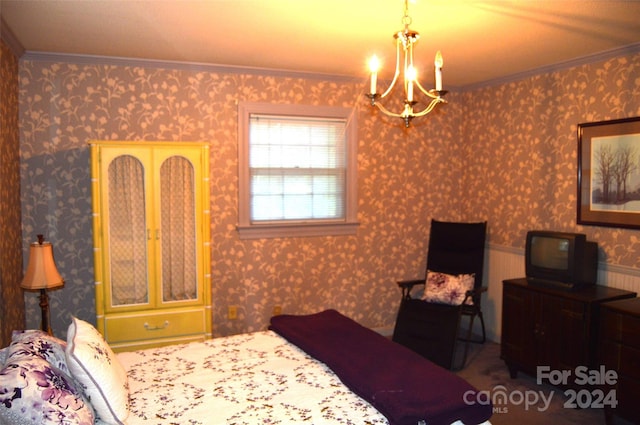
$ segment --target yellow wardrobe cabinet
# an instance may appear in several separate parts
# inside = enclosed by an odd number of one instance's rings
[[[186,142],[136,142],[90,141],[92,188],[94,256],[97,328],[115,351],[125,351],[210,338],[212,333],[211,304],[209,189],[209,152],[207,144]]]

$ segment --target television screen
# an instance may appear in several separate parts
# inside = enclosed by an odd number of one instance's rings
[[[586,240],[586,234],[536,230],[527,232],[527,239],[525,249],[525,271],[528,278],[561,283],[566,286],[573,287],[577,285],[595,284],[597,279],[597,244]]]
[[[531,242],[531,262],[534,266],[557,270],[568,270],[569,266],[569,240],[561,238],[549,237],[533,236]]]

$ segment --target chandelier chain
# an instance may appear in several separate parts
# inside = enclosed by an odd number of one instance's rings
[[[404,25],[405,31],[406,32],[411,24],[412,24],[412,19],[409,15],[408,0],[404,0],[404,14],[402,20],[402,24]]]

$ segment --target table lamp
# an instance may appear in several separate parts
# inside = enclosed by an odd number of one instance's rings
[[[40,304],[42,315],[41,329],[50,334],[52,333],[49,323],[49,302],[46,290],[60,287],[64,285],[64,281],[58,271],[54,261],[52,246],[50,242],[45,242],[42,235],[37,235],[38,241],[31,244],[29,261],[23,281],[21,283],[21,287],[26,290],[40,290]]]

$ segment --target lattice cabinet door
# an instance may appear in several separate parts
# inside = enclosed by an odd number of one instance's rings
[[[209,244],[210,234],[208,171],[208,144],[177,142],[109,142],[93,141],[91,147],[92,190],[94,231],[94,247],[97,326],[109,343],[117,349],[129,349],[162,345],[173,342],[209,338],[211,333],[210,256]]]

